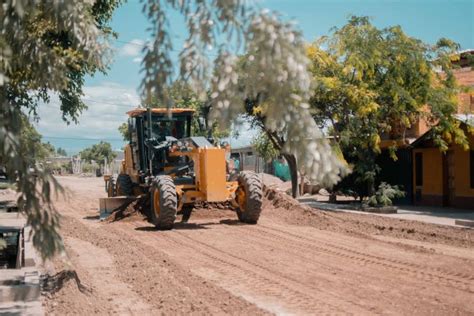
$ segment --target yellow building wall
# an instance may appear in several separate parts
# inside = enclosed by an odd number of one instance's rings
[[[437,148],[415,148],[413,151],[413,193],[416,198],[416,190],[421,188],[421,199],[414,203],[425,205],[436,205],[441,206],[443,202],[443,160],[444,154]],[[474,208],[474,188],[470,188],[470,152],[474,147],[474,136],[469,134],[470,150],[465,150],[461,146],[457,145],[451,146],[449,150],[454,151],[454,184],[455,200],[450,203],[454,206]],[[423,185],[416,187],[416,163],[415,159],[416,153],[422,153],[423,167]]]
[[[415,153],[421,152],[423,156],[423,178],[422,195],[443,195],[443,184],[442,153],[436,148],[423,148],[421,149],[413,149],[413,162],[415,162]],[[420,188],[416,186],[416,165],[417,164],[413,163],[413,188]]]
[[[470,150],[465,150],[459,146],[454,146],[454,155],[455,184],[455,188],[456,196],[470,197],[474,197],[474,189],[470,187]],[[474,151],[474,136],[470,136],[470,149]]]

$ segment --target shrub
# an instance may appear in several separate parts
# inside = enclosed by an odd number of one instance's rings
[[[383,182],[379,185],[378,189],[374,195],[370,196],[367,202],[369,206],[388,206],[392,205],[392,200],[395,198],[400,198],[405,196],[405,192],[401,190],[398,186],[394,185],[393,186],[387,183]]]

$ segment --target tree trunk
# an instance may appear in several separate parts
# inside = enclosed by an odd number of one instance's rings
[[[297,166],[296,157],[293,155],[287,154],[283,155],[287,162],[289,167],[291,179],[292,187],[292,194],[293,198],[294,198],[298,197],[299,193],[298,186],[298,179]]]

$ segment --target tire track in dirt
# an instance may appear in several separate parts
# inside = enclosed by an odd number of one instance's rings
[[[91,223],[69,215],[62,218],[65,224],[63,228],[68,228],[70,232],[65,240],[67,245],[82,252],[81,256],[90,263],[78,262],[74,266],[82,272],[80,275],[85,277],[86,284],[94,284],[94,295],[107,298],[107,289],[112,287],[116,293],[113,297],[120,301],[117,305],[124,304],[131,310],[144,309],[140,310],[141,314],[148,315],[159,313],[164,314],[187,314],[193,312],[199,315],[216,314],[242,314],[263,315],[267,313],[246,301],[215,285],[192,273],[171,262],[165,252],[155,249],[150,250],[148,246],[140,240],[141,234],[120,223],[116,225],[107,225],[96,220]],[[130,299],[137,296],[150,305],[140,303],[136,306],[130,303]],[[102,311],[113,310],[109,305],[117,303],[111,299],[106,302]],[[104,255],[98,257],[97,252],[108,253],[108,259],[104,260]],[[121,310],[118,314],[139,314]],[[75,300],[70,293],[66,293],[70,302]],[[81,314],[80,310],[74,309],[72,314]],[[100,268],[100,272],[94,268],[97,264]],[[111,271],[119,271],[111,277]],[[111,282],[107,282],[107,277],[113,278]],[[106,273],[102,275],[94,277],[98,273]],[[89,304],[99,304],[96,300]],[[91,247],[98,251],[90,252]],[[84,247],[87,242],[90,246]]]
[[[220,234],[224,233],[227,237],[248,240],[250,244],[259,244],[256,248],[265,249],[277,247],[282,244],[281,251],[276,253],[295,254],[297,259],[303,257],[300,262],[304,267],[303,271],[297,266],[295,271],[299,271],[311,278],[315,277],[324,270],[325,277],[318,282],[319,290],[326,289],[325,293],[334,297],[337,301],[351,303],[357,306],[364,306],[364,308],[375,305],[373,300],[384,301],[388,306],[396,295],[401,300],[407,300],[406,294],[411,293],[412,303],[416,306],[416,296],[420,287],[420,283],[414,280],[412,273],[405,273],[401,275],[399,269],[387,269],[382,265],[365,264],[360,264],[360,262],[351,260],[346,263],[342,262],[340,257],[319,251],[307,251],[315,244],[307,244],[304,247],[300,241],[294,241],[281,243],[281,240],[276,240],[273,235],[271,238],[265,237],[268,243],[259,243],[259,239],[263,236],[258,233],[260,229],[259,225],[252,226],[242,225],[233,225],[228,230],[219,232]],[[324,268],[321,261],[316,269],[313,265],[318,257],[328,260],[324,263],[332,268],[340,264],[344,265],[345,270],[332,280],[331,277],[334,272]],[[367,282],[365,286],[364,294],[358,291],[352,290],[360,286],[351,266],[350,262],[364,267],[364,270],[357,269],[358,277],[362,276]],[[389,296],[381,294],[376,288],[382,288],[391,283],[393,279],[397,279],[399,283],[396,290]],[[438,301],[438,297],[442,294],[437,287],[425,295],[425,303],[436,305]],[[426,278],[423,280],[427,287],[431,287],[438,283],[427,281]],[[327,291],[328,288],[332,288],[339,283],[338,290],[334,292]],[[195,242],[199,235],[189,239]],[[373,270],[372,266],[383,269],[377,269],[379,272]],[[268,265],[265,260],[261,260],[262,264]],[[341,284],[341,278],[347,280]],[[299,279],[300,284],[306,281]],[[262,255],[268,258],[268,253]],[[365,305],[357,304],[363,301]],[[383,309],[376,312],[383,313]],[[252,264],[257,264],[252,259]],[[300,264],[295,260],[295,265]],[[246,255],[249,259],[251,254]],[[279,264],[284,264],[281,260]],[[311,265],[306,264],[311,261]]]
[[[421,280],[431,283],[437,281],[455,289],[465,291],[470,293],[474,293],[473,287],[474,283],[469,281],[474,280],[474,276],[463,273],[457,273],[448,271],[444,269],[435,268],[420,265],[396,259],[390,259],[351,249],[345,247],[300,235],[286,230],[282,230],[274,227],[266,226],[260,226],[259,231],[283,242],[292,243],[294,246],[294,241],[298,240],[307,246],[303,249],[308,251],[308,247],[339,257],[351,260],[357,262],[362,265],[374,265],[404,273],[409,274]],[[331,248],[337,249],[338,251],[332,250]],[[431,272],[426,272],[427,269]],[[441,273],[442,275],[434,274]]]
[[[374,258],[380,260],[390,261],[404,266],[412,266],[412,267],[424,270],[429,270],[435,273],[439,273],[447,275],[451,277],[457,277],[462,279],[461,281],[467,280],[470,281],[474,281],[474,269],[472,274],[460,272],[455,272],[441,268],[431,267],[423,265],[412,263],[398,259],[388,259],[384,257],[377,256],[364,252],[358,252],[346,246],[343,246],[343,243],[336,244],[332,242],[327,239],[316,239],[312,238],[308,235],[302,235],[295,233],[290,230],[282,230],[271,226],[259,225],[261,227],[281,232],[286,235],[290,235],[297,236],[297,238],[301,238],[305,239],[310,242],[324,243],[325,245],[347,251],[356,253]],[[389,242],[381,241],[387,244]],[[392,245],[397,246],[397,245],[392,243]]]
[[[294,259],[294,265],[306,262],[311,262],[312,266],[305,266],[304,272],[313,277],[323,274],[327,276],[321,281],[325,281],[327,285],[334,286],[335,283],[340,283],[340,278],[343,277],[347,278],[338,291],[339,295],[329,291],[325,291],[335,297],[340,297],[344,295],[346,301],[358,305],[353,300],[364,301],[368,297],[389,303],[392,298],[381,294],[380,292],[366,287],[365,291],[370,293],[363,295],[350,289],[360,286],[350,267],[350,262],[343,262],[345,269],[341,269],[338,265],[342,261],[332,259],[336,256],[319,251],[315,251],[307,246],[298,245],[297,243],[268,236],[255,230],[242,227],[233,227],[232,230],[237,232],[236,237],[258,246],[262,249],[278,249],[280,253],[290,254]],[[368,282],[377,286],[382,286],[390,282],[394,278],[401,276],[396,273],[399,271],[394,271],[390,274],[376,272],[372,269],[366,269],[357,271],[358,276],[363,276]],[[416,292],[416,284],[411,283],[411,279],[408,274],[404,279],[404,283],[398,287],[400,291],[406,294],[410,291]],[[346,297],[356,297],[351,300]],[[334,279],[330,276],[337,275]],[[377,312],[382,313],[383,309]],[[324,257],[324,261],[319,259]],[[400,298],[405,297],[400,294]],[[278,243],[274,242],[278,239]],[[370,302],[365,303],[370,304]]]
[[[261,293],[270,298],[276,299],[293,312],[298,311],[306,313],[325,314],[347,314],[351,311],[357,314],[362,314],[374,313],[370,308],[366,308],[355,302],[350,302],[344,299],[340,295],[336,296],[310,284],[304,284],[300,281],[251,261],[192,238],[176,230],[170,233],[155,234],[151,237],[163,244],[163,240],[177,245],[173,247],[174,251],[178,249],[186,248],[193,253],[193,262],[200,255],[201,266],[211,266],[227,279],[231,276],[231,286],[236,286],[242,290],[242,284],[256,292]],[[134,223],[134,227],[140,227],[139,224]]]

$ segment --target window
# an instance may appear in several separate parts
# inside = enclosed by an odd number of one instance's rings
[[[474,188],[474,150],[471,150],[470,153],[470,187],[473,188]]]
[[[416,186],[423,186],[423,159],[422,153],[415,153],[415,182]]]

